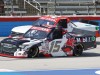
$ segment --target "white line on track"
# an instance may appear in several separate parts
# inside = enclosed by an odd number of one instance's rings
[[[0,69],[0,72],[14,72],[14,70],[6,69]]]
[[[96,71],[95,73],[100,75],[100,70]]]

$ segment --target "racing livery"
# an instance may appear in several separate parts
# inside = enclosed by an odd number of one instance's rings
[[[7,38],[1,41],[0,46],[0,55],[4,56],[8,56],[9,54],[9,56],[20,57],[26,57],[30,58],[42,56],[47,56],[45,57],[52,56],[78,56],[82,55],[83,51],[86,50],[90,49],[91,48],[96,48],[96,37],[92,35],[82,34],[77,33],[73,32],[66,32],[66,30],[64,30],[64,28],[57,26],[58,27],[50,26],[47,27],[43,26],[34,26],[26,32],[23,36],[23,38]]]

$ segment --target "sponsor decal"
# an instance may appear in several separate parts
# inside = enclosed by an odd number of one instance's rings
[[[49,32],[50,32],[51,29],[46,28],[38,27],[33,26],[31,29],[44,31]]]
[[[54,18],[44,17],[39,18],[42,19],[52,21],[56,22],[56,20]]]
[[[96,40],[97,39],[93,36],[94,37],[80,37],[76,38],[76,42],[92,42]]]
[[[99,27],[94,28],[97,30],[99,30]]]
[[[13,48],[17,46],[14,45],[5,43],[1,43],[1,46],[8,48]]]

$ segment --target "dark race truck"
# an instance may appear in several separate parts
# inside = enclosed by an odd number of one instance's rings
[[[1,56],[5,56],[22,57],[26,57],[30,58],[42,56],[48,57],[52,56],[56,57],[54,56],[78,56],[82,55],[83,51],[86,50],[93,48],[96,48],[96,37],[92,35],[90,35],[72,32],[65,32],[63,28],[59,27],[56,27],[52,26],[54,27],[49,26],[51,27],[47,27],[41,26],[42,27],[36,26],[34,26],[26,32],[23,36],[24,37],[20,39],[18,38],[7,38],[5,39],[0,42],[0,54]]]

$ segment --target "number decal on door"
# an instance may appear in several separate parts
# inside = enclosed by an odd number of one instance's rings
[[[49,53],[54,52],[58,52],[60,48],[61,41],[53,41],[51,44],[50,48]]]

